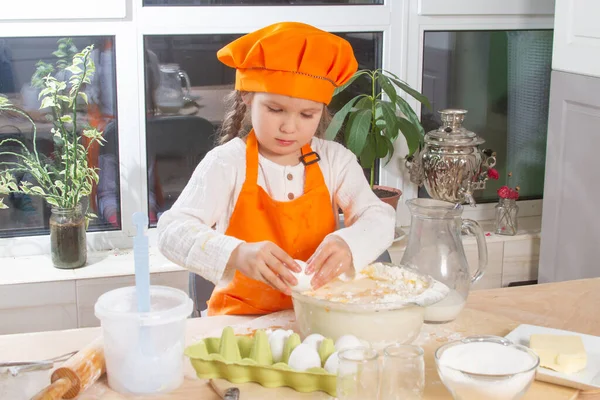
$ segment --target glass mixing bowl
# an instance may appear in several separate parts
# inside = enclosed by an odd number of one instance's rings
[[[450,342],[438,348],[434,356],[438,373],[442,381],[455,400],[513,400],[520,399],[526,392],[534,379],[539,362],[539,357],[529,348],[515,344],[505,338],[494,336],[472,336],[461,340]],[[493,343],[501,346],[492,358],[486,360],[487,355],[484,351],[475,352],[471,355],[463,354],[462,362],[469,362],[471,368],[457,368],[449,366],[449,362],[442,359],[444,353],[450,349],[470,344],[472,343]],[[499,365],[501,356],[510,352],[514,354],[514,349],[524,354],[519,363],[503,363],[503,373],[480,373],[476,370],[486,365]]]
[[[430,299],[424,292],[412,298],[390,302],[355,303],[349,302],[331,301],[327,299],[314,297],[301,292],[293,292],[292,296],[297,325],[300,332],[304,337],[313,333],[318,333],[335,340],[343,335],[350,334],[377,347],[392,343],[408,344],[418,337],[424,320],[425,306],[430,305],[441,299]],[[410,268],[389,263],[379,263],[396,268],[402,268],[415,274],[430,287],[437,283],[429,277],[419,273]]]

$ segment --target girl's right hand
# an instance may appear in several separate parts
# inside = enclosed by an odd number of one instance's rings
[[[227,268],[233,268],[238,270],[249,278],[263,282],[280,291],[287,295],[291,295],[291,291],[290,287],[298,284],[297,280],[290,271],[301,272],[302,268],[283,250],[275,244],[269,241],[265,241],[254,243],[242,243],[233,251],[227,264]]]

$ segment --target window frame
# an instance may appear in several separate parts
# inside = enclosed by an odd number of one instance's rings
[[[420,91],[422,87],[424,32],[429,31],[442,31],[465,30],[469,31],[554,29],[554,15],[548,13],[553,4],[553,0],[544,0],[540,2],[528,1],[518,1],[494,0],[487,3],[488,8],[496,11],[497,15],[488,15],[480,14],[481,10],[468,6],[474,4],[469,0],[458,0],[452,4],[452,8],[435,6],[441,4],[439,0],[409,0],[407,35],[408,46],[407,55],[407,82],[413,87]],[[495,218],[495,203],[484,203],[473,207],[465,206],[462,217],[476,220],[490,220]],[[542,199],[518,201],[519,209],[519,216],[542,216]],[[418,187],[410,181],[408,170],[402,165],[403,199],[418,197]],[[403,226],[410,226],[410,213],[406,207],[398,207],[397,224]],[[409,98],[409,102],[418,115],[420,116],[421,104]],[[403,142],[402,154],[406,154],[406,146]],[[455,13],[464,12],[463,14],[451,14],[452,9]],[[467,16],[466,12],[473,13]],[[428,14],[423,15],[422,10]]]
[[[420,91],[423,59],[423,39],[425,30],[553,29],[554,16],[548,13],[550,0],[492,0],[499,15],[421,15],[419,10],[435,10],[435,0],[386,0],[384,5],[259,6],[255,17],[248,19],[249,6],[159,7],[143,7],[141,0],[112,0],[110,4],[126,3],[126,16],[77,18],[63,14],[60,19],[53,20],[51,16],[40,22],[41,13],[32,13],[23,3],[13,6],[30,16],[25,20],[11,21],[0,24],[0,37],[16,37],[98,35],[115,36],[116,76],[118,115],[121,206],[122,230],[87,232],[88,246],[91,251],[130,248],[135,234],[132,216],[135,211],[148,212],[145,122],[144,35],[245,33],[281,20],[302,21],[332,32],[383,32],[382,55],[382,67],[392,72]],[[379,184],[397,187],[404,193],[397,214],[397,226],[410,226],[410,215],[403,200],[417,196],[417,186],[411,183],[403,160],[408,148],[403,139],[394,142],[395,155],[389,163],[380,165]],[[49,235],[0,238],[0,257],[28,256],[49,253]],[[463,216],[473,219],[493,219],[494,204],[481,204],[474,209],[466,208]],[[521,216],[541,215],[542,200],[519,201]],[[473,11],[472,4],[479,0],[457,0],[465,12]],[[420,104],[410,97],[406,99],[420,116]],[[156,229],[149,229],[150,245],[156,245]],[[331,18],[332,13],[344,15],[339,18]]]
[[[121,230],[91,232],[87,233],[89,251],[131,248],[136,233],[131,214],[137,211],[147,213],[148,207],[146,152],[145,117],[144,35],[197,34],[242,34],[282,20],[302,21],[332,32],[383,32],[382,65],[401,76],[405,76],[396,61],[402,57],[386,57],[390,52],[393,34],[403,33],[401,29],[391,29],[391,19],[400,21],[402,7],[392,6],[389,0],[383,5],[287,6],[260,6],[255,17],[248,19],[249,8],[245,6],[183,7],[142,7],[142,0],[133,0],[133,4],[128,2],[126,17],[116,20],[103,18],[39,21],[37,14],[28,19],[0,24],[0,37],[81,36],[115,36],[116,81],[119,143]],[[0,238],[0,257],[14,257],[49,254],[49,235]],[[157,238],[156,229],[151,228],[148,233],[151,245],[155,245]],[[330,18],[332,12],[343,13],[344,18]],[[380,174],[380,182],[386,182],[385,172]]]

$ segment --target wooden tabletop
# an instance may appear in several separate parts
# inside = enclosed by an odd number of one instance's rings
[[[470,328],[461,332],[470,334],[478,330],[477,325],[486,326],[491,319],[504,325],[496,334],[506,334],[520,323],[525,323],[570,330],[600,336],[600,313],[596,310],[600,302],[600,279],[585,280],[529,286],[477,291],[470,294],[467,307],[457,321]],[[100,328],[87,328],[82,329],[0,336],[0,361],[29,360],[41,359],[80,349],[100,334]],[[225,316],[194,319],[188,320],[186,343],[193,343],[196,339],[228,325],[237,325],[250,322],[253,317]],[[173,393],[151,398],[176,400],[195,399],[215,400],[220,398],[211,390],[206,380],[196,379],[190,366],[187,362],[185,384]],[[576,390],[535,381],[529,392],[542,393],[544,400],[555,399],[576,399],[578,394]],[[104,379],[77,398],[80,400],[91,399],[114,400],[145,398],[125,396],[109,390]],[[450,399],[450,395],[441,386],[431,390],[426,390],[425,399]],[[597,399],[597,395],[580,396],[580,398]],[[539,396],[531,397],[530,393],[524,398],[533,400]],[[276,393],[279,389],[268,389],[269,393]],[[453,329],[453,323],[447,325],[445,329]],[[484,328],[480,333],[491,333]]]

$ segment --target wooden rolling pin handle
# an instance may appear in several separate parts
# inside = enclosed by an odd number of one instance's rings
[[[62,399],[64,394],[68,392],[71,388],[71,381],[66,378],[62,378],[55,381],[50,385],[45,388],[34,396],[31,400],[57,400]]]
[[[100,337],[74,355],[52,373],[51,380],[51,385],[41,391],[32,398],[32,400],[49,400],[72,399],[92,385],[105,373],[105,362],[102,337]]]
[[[72,399],[92,385],[105,373],[105,363],[103,341],[101,337],[99,337],[68,360],[60,367],[54,371],[51,377],[51,382],[63,379],[69,379],[71,388],[63,395],[64,399]]]

